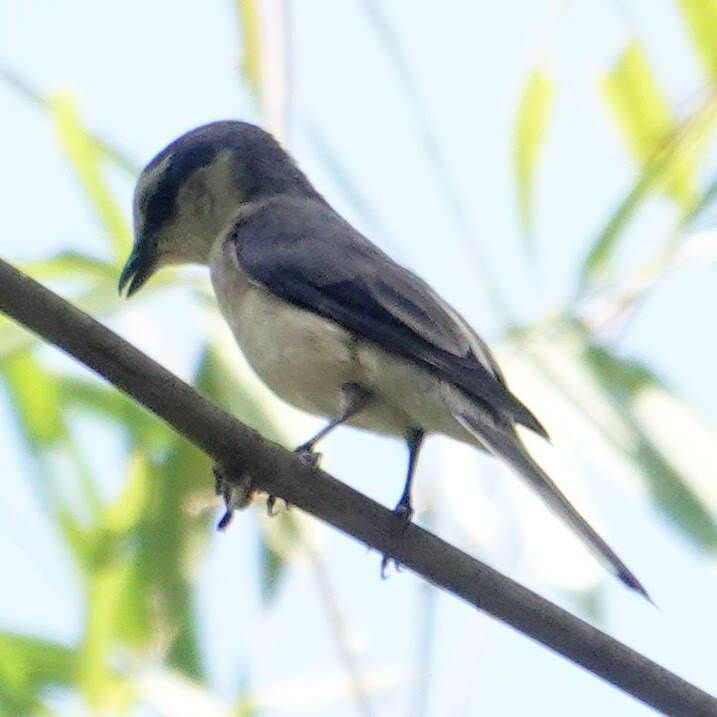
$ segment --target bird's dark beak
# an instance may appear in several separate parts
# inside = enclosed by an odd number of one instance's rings
[[[122,271],[119,281],[118,290],[121,295],[126,285],[129,284],[126,293],[127,298],[134,294],[150,277],[153,274],[156,267],[156,260],[152,245],[149,241],[140,239],[136,241],[132,251]]]

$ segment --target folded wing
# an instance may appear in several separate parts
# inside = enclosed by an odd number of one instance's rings
[[[394,262],[327,206],[317,202],[278,197],[239,220],[231,231],[236,242],[237,260],[250,277],[284,299],[335,321],[357,335],[375,342],[383,348],[413,360],[460,388],[490,411],[498,421],[523,425],[546,437],[546,431],[532,413],[508,390],[498,367],[486,346],[465,321],[424,282],[409,271]]]

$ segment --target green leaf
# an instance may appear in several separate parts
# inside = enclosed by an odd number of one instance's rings
[[[594,280],[604,273],[622,235],[622,231],[649,193],[659,186],[660,181],[670,172],[670,167],[681,163],[683,167],[688,164],[695,165],[698,157],[706,145],[706,141],[714,127],[717,116],[717,101],[712,97],[671,136],[667,147],[646,164],[627,197],[621,201],[605,226],[595,238],[581,270],[581,288],[583,292],[590,281]],[[679,223],[683,225],[694,217],[710,200],[715,190],[709,187],[699,201],[694,197],[682,208],[683,214]]]
[[[75,650],[50,641],[8,632],[0,632],[0,710],[4,714],[32,714],[40,705],[40,694],[46,687],[57,686],[70,687],[74,683],[77,662]]]
[[[605,94],[630,147],[641,165],[641,171],[628,195],[621,201],[605,225],[592,242],[581,271],[580,293],[584,293],[588,284],[605,272],[625,228],[645,199],[652,191],[661,190],[676,200],[682,215],[680,223],[688,221],[703,204],[706,198],[699,200],[693,186],[694,170],[707,145],[707,140],[714,128],[717,117],[717,99],[710,97],[678,126],[673,122],[640,47],[633,43],[623,54],[613,70],[604,81]]]
[[[695,207],[684,217],[683,226],[687,226],[700,217],[705,210],[711,207],[717,198],[717,177],[713,177],[707,186]]]
[[[20,425],[30,445],[36,450],[46,446],[64,437],[66,433],[64,422],[60,410],[59,393],[57,384],[54,378],[30,353],[22,352],[0,360],[0,368],[3,372],[12,398],[12,403]]]
[[[235,7],[238,18],[243,49],[241,65],[241,69],[257,101],[261,100],[262,93],[261,70],[261,47],[259,10],[256,0],[235,0]]]
[[[643,49],[636,41],[626,47],[613,68],[602,81],[602,88],[605,99],[630,150],[643,168],[658,159],[661,153],[667,152],[678,129],[667,102],[663,96]],[[684,208],[689,208],[694,202],[695,191],[693,185],[694,157],[685,153],[671,153],[669,163],[661,167],[664,174],[665,190]]]
[[[8,87],[33,104],[49,112],[52,108],[52,102],[28,81],[14,70],[10,70],[6,65],[0,68],[0,78]],[[130,176],[135,177],[140,173],[141,167],[123,151],[101,137],[88,133],[90,138],[104,155]]]
[[[280,429],[257,397],[245,389],[239,382],[237,373],[227,364],[218,351],[208,344],[205,348],[199,363],[195,379],[195,383],[198,389],[208,395],[221,406],[229,411],[242,421],[248,424],[268,438],[281,442],[283,437]]]
[[[672,447],[668,442],[657,444],[645,426],[645,416],[639,412],[638,407],[641,398],[648,390],[664,394],[669,393],[654,374],[642,364],[617,357],[607,348],[592,343],[585,346],[584,357],[586,365],[598,380],[606,394],[621,415],[631,436],[631,447],[627,453],[646,480],[656,506],[680,529],[703,547],[711,549],[717,546],[717,527],[710,511],[699,496],[686,480],[684,473],[678,470],[671,457]],[[676,434],[672,440],[679,440]],[[703,470],[702,465],[696,467]]]
[[[553,82],[543,67],[537,67],[531,74],[526,85],[519,105],[514,128],[514,168],[519,208],[524,231],[528,236],[532,227],[532,201],[534,181],[538,159],[545,136],[550,108],[553,97]]]
[[[702,549],[714,549],[717,545],[717,525],[713,516],[717,510],[717,488],[705,466],[717,464],[717,430],[696,419],[679,398],[669,391],[652,371],[641,363],[621,358],[610,349],[592,341],[587,330],[577,322],[571,322],[549,341],[531,345],[528,379],[534,390],[542,394],[548,426],[551,419],[575,423],[576,438],[595,453],[595,461],[621,464],[647,485],[655,507],[688,538]],[[603,441],[595,445],[595,435],[578,431],[584,420]]]
[[[262,532],[262,538],[260,552],[261,580],[261,593],[264,604],[270,604],[277,596],[288,564],[294,551],[302,542],[299,526],[294,515],[283,509],[283,502],[277,501],[282,508],[276,515],[264,517],[261,522]]]
[[[604,271],[615,249],[621,234],[625,227],[649,192],[657,175],[658,169],[655,165],[649,165],[642,173],[628,194],[619,204],[604,227],[594,239],[583,265],[581,272],[581,279],[582,291],[590,280],[595,278]]]
[[[709,78],[713,79],[717,78],[717,44],[715,40],[717,36],[717,0],[678,0],[678,4],[681,10],[694,44],[697,53],[704,66],[705,71]]]
[[[74,100],[69,93],[58,93],[51,102],[51,111],[57,138],[80,181],[81,185],[111,242],[114,260],[118,265],[126,258],[131,244],[130,231],[122,213],[114,199],[111,191],[103,176],[101,165],[105,155],[81,123]]]
[[[239,383],[236,372],[232,371],[220,355],[211,345],[207,345],[200,361],[195,381],[199,390],[206,393],[229,411],[264,435],[281,442],[282,432],[255,396]],[[259,558],[261,567],[261,593],[265,602],[270,602],[277,595],[278,587],[284,574],[287,560],[287,546],[295,542],[297,528],[292,518],[283,511],[272,518],[262,522],[262,526]]]
[[[79,278],[109,280],[116,283],[117,270],[114,264],[95,258],[81,252],[69,250],[59,253],[47,259],[21,264],[18,268],[39,280],[44,279],[54,279]]]
[[[278,593],[278,588],[281,582],[286,562],[284,556],[280,553],[272,548],[266,541],[262,541],[260,550],[261,568],[261,582],[262,600],[265,605],[270,605]]]
[[[663,96],[642,48],[637,42],[632,42],[623,51],[612,69],[602,81],[603,94],[630,149],[642,165],[651,159],[655,152],[665,141],[673,126],[673,120],[667,102]]]
[[[124,701],[127,695],[122,695],[122,682],[111,666],[111,653],[122,641],[122,635],[119,629],[119,616],[125,597],[129,578],[133,569],[131,561],[120,558],[105,562],[96,568],[89,580],[87,603],[88,611],[84,640],[78,655],[78,671],[77,684],[83,692],[89,704],[95,708],[108,708]]]
[[[77,513],[94,514],[99,505],[97,493],[85,460],[68,428],[63,415],[59,376],[50,372],[29,352],[18,352],[0,359],[0,368],[4,373],[19,425],[29,446],[42,461],[46,458],[48,449],[53,449],[57,455],[61,454],[72,462],[81,498],[78,505]],[[43,488],[49,489],[50,504],[56,517],[60,518],[62,513],[60,506],[64,499],[65,489],[57,482],[55,473],[44,464],[44,469],[38,473],[44,480]]]
[[[139,544],[137,562],[142,571],[143,595],[153,595],[154,608],[150,615],[155,622],[159,619],[174,636],[168,651],[167,663],[194,678],[202,678],[193,605],[193,577],[206,544],[209,515],[208,511],[198,512],[192,509],[198,498],[205,500],[211,493],[213,483],[210,461],[207,456],[181,436],[170,431],[166,449],[161,459],[150,466],[152,492],[147,502],[148,512],[138,532]]]
[[[150,490],[150,479],[146,457],[141,451],[135,451],[130,457],[127,480],[121,493],[113,502],[104,509],[100,524],[101,528],[114,533],[121,533],[128,532],[134,529],[143,515],[146,507]]]
[[[56,507],[55,512],[55,522],[64,539],[65,548],[72,552],[77,565],[82,572],[88,572],[95,557],[97,536],[94,531],[83,526],[70,510],[62,507]]]
[[[62,406],[67,408],[82,409],[106,420],[110,420],[120,428],[128,432],[134,444],[153,450],[166,447],[169,433],[169,429],[155,416],[116,389],[97,380],[63,376],[58,379]]]
[[[115,281],[102,280],[90,288],[71,300],[75,306],[94,316],[99,316],[117,309],[120,300],[118,294]],[[15,353],[29,350],[40,343],[37,335],[29,331],[20,325],[0,314],[0,360],[4,357]],[[175,274],[169,270],[165,270],[149,282],[148,286],[143,287],[142,298],[146,298],[149,294],[175,282]],[[118,270],[115,266],[115,273],[118,277]]]

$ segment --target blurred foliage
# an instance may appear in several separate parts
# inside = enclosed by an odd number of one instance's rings
[[[678,0],[677,4],[681,10],[691,35],[696,54],[701,61],[710,80],[717,79],[717,46],[713,40],[717,34],[717,0]]]
[[[602,86],[606,102],[631,152],[638,162],[640,171],[631,190],[619,204],[590,247],[582,272],[583,287],[604,277],[621,242],[627,235],[625,230],[644,200],[652,193],[662,191],[675,201],[679,208],[681,218],[691,215],[700,204],[706,192],[694,189],[695,170],[706,149],[706,140],[711,136],[717,116],[717,98],[713,86],[708,89],[706,98],[689,114],[679,120],[672,117],[666,100],[662,96],[643,49],[636,41],[631,41],[621,54],[611,71],[606,74]]]
[[[261,89],[262,85],[261,70],[262,66],[261,55],[260,20],[256,0],[235,0],[235,6],[238,18],[238,26],[240,30],[241,47],[243,48],[241,70],[257,101],[261,102]]]
[[[0,370],[34,469],[34,488],[73,561],[86,607],[82,635],[76,645],[61,645],[32,636],[0,632],[0,708],[4,714],[42,713],[48,688],[76,689],[91,710],[124,713],[139,699],[132,672],[141,659],[157,659],[196,690],[206,681],[193,609],[194,570],[216,516],[191,506],[217,504],[211,493],[211,466],[204,455],[111,387],[44,361],[35,338],[5,320],[0,325]],[[677,0],[687,32],[705,72],[705,88],[694,108],[679,117],[671,108],[643,47],[633,38],[626,45],[595,90],[637,168],[633,185],[585,247],[586,262],[575,270],[579,296],[587,306],[584,317],[570,310],[508,333],[508,345],[528,345],[527,359],[542,377],[543,389],[551,398],[544,410],[565,401],[603,440],[603,449],[616,453],[644,483],[655,506],[697,547],[713,550],[717,542],[714,494],[695,462],[676,454],[674,437],[658,429],[660,420],[678,426],[691,454],[714,462],[717,436],[645,366],[628,359],[601,338],[600,325],[585,318],[596,303],[612,303],[611,323],[625,321],[631,307],[672,267],[662,246],[651,265],[650,281],[634,281],[614,259],[645,198],[659,193],[675,205],[677,218],[670,246],[683,241],[692,220],[715,202],[717,177],[704,185],[700,169],[717,115],[717,3],[712,0]],[[48,98],[4,70],[3,79],[51,116],[57,142],[98,222],[98,257],[69,250],[22,267],[42,280],[72,280],[74,303],[98,316],[117,313],[116,281],[130,245],[129,221],[106,178],[108,165],[132,175],[138,170],[126,154],[87,130],[74,97],[64,91]],[[531,233],[535,190],[553,103],[561,86],[541,63],[529,71],[517,105],[514,127],[513,164],[518,211],[526,234]],[[453,217],[465,238],[474,235],[397,36],[377,3],[362,3],[399,77],[419,130],[419,138]],[[197,366],[193,382],[206,394],[269,437],[282,439],[270,413],[209,338]],[[300,522],[284,511],[277,519],[257,521],[260,593],[266,606],[280,593],[283,575],[302,540]],[[113,498],[104,498],[89,467],[90,446],[72,427],[85,416],[121,434],[126,446],[123,487]],[[261,45],[259,2],[235,0],[243,49],[242,73],[260,103]],[[258,712],[247,685],[233,705],[238,715]],[[143,292],[144,297],[160,291],[173,279],[169,273],[154,280]],[[529,344],[535,334],[552,336],[549,351]],[[63,476],[57,468],[59,456],[69,468]],[[620,293],[625,285],[635,287],[625,296]]]
[[[110,241],[113,260],[121,263],[127,255],[131,244],[129,225],[103,177],[101,163],[107,159],[101,149],[81,124],[73,97],[68,93],[58,93],[51,103],[51,112],[58,142],[80,182],[89,204],[94,210],[100,221],[102,230]]]
[[[514,161],[519,208],[524,231],[528,236],[532,229],[532,196],[536,167],[547,127],[549,111],[553,95],[553,84],[551,78],[543,67],[537,67],[532,72],[525,87],[516,118],[514,145]]]

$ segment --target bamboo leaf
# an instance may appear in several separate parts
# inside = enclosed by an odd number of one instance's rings
[[[217,352],[211,346],[207,346],[201,359],[195,381],[199,389],[213,398],[221,405],[238,417],[262,433],[275,439],[281,439],[281,433],[260,402],[252,395],[243,389],[235,376]],[[269,602],[275,597],[286,567],[287,557],[286,546],[295,543],[296,527],[292,519],[284,511],[262,523],[262,538],[260,543],[261,589],[265,602]]]
[[[134,529],[143,515],[147,502],[150,489],[150,479],[146,457],[141,451],[134,451],[130,457],[128,475],[122,492],[103,512],[100,525],[102,528],[114,533],[125,533]]]
[[[117,498],[100,511],[91,531],[85,535],[78,534],[81,546],[90,546],[78,557],[88,577],[90,603],[99,602],[88,626],[86,654],[83,658],[84,688],[94,703],[123,698],[123,687],[110,672],[89,665],[112,646],[131,644],[146,647],[151,640],[166,642],[169,652],[167,660],[182,672],[196,677],[200,673],[191,600],[191,577],[189,569],[206,538],[207,514],[190,510],[198,492],[209,492],[211,481],[210,465],[205,455],[114,391],[87,380],[67,379],[61,383],[63,405],[88,409],[105,418],[126,426],[135,448],[128,465],[127,482]],[[110,599],[108,584],[123,592],[117,604]]]
[[[0,363],[12,398],[12,403],[21,428],[31,447],[36,450],[53,443],[66,435],[65,425],[61,414],[58,388],[53,376],[27,351],[4,358]]]
[[[211,464],[207,456],[181,436],[170,432],[164,453],[159,461],[153,462],[150,467],[152,491],[148,501],[148,512],[138,531],[139,543],[137,562],[141,571],[142,595],[153,595],[154,605],[151,615],[161,632],[172,634],[166,660],[171,665],[190,677],[201,679],[202,671],[199,656],[193,601],[193,576],[207,538],[209,515],[206,511],[199,513],[191,510],[192,503],[198,494],[209,495],[212,484]]]
[[[694,223],[708,208],[712,207],[717,197],[717,177],[713,177],[708,184],[698,202],[689,214],[685,215],[683,222],[683,227]]]
[[[633,154],[641,165],[640,173],[628,195],[623,199],[593,241],[581,271],[581,292],[605,271],[626,226],[648,195],[654,191],[664,191],[677,202],[682,216],[681,223],[688,222],[705,203],[705,194],[700,201],[693,185],[694,170],[707,145],[707,140],[714,128],[717,117],[717,100],[712,95],[679,125],[673,121],[641,49],[634,42],[625,51],[613,69],[604,80],[603,87],[606,98]]]
[[[121,634],[119,630],[119,617],[125,596],[132,565],[128,560],[120,558],[109,560],[98,566],[90,578],[87,602],[88,612],[84,641],[78,655],[78,670],[77,683],[91,706],[96,709],[118,708],[130,696],[122,691],[122,682],[111,667],[111,652],[121,641]]]
[[[525,234],[529,235],[532,228],[532,200],[537,163],[545,137],[549,114],[553,96],[553,82],[543,67],[537,67],[532,73],[524,89],[516,117],[514,132],[514,170],[520,214]]]
[[[0,632],[0,710],[6,715],[37,714],[40,706],[40,694],[45,688],[58,686],[69,687],[74,683],[77,659],[75,650],[51,641],[8,632]]]
[[[648,193],[659,170],[657,166],[651,164],[643,171],[629,193],[620,203],[608,220],[606,224],[593,241],[581,271],[581,284],[583,289],[590,279],[594,279],[604,271],[618,242],[621,233]]]
[[[77,251],[67,250],[42,260],[21,264],[19,268],[39,280],[48,279],[83,278],[116,281],[117,269],[114,264],[107,262]]]
[[[106,314],[118,308],[119,299],[115,281],[110,282],[102,280],[70,300],[75,306],[95,316]],[[0,319],[0,359],[15,353],[29,350],[40,343],[36,335],[3,315]],[[143,287],[143,296],[146,297],[168,285],[174,283],[176,275],[168,269],[153,278],[148,287]],[[114,270],[118,276],[117,266]]]
[[[52,102],[39,90],[35,87],[23,76],[6,66],[0,66],[0,81],[4,82],[6,86],[31,103],[48,112],[52,110]],[[123,151],[110,142],[94,134],[88,134],[90,138],[104,155],[116,164],[116,166],[132,177],[136,177],[141,172],[141,166]]]
[[[133,444],[152,450],[165,449],[168,438],[169,429],[139,405],[116,390],[95,380],[66,376],[57,379],[63,408],[82,409],[106,420],[111,421],[128,432],[132,439]]]
[[[606,348],[590,343],[585,350],[584,356],[587,366],[598,379],[606,393],[623,416],[633,436],[633,446],[630,452],[630,457],[640,469],[650,488],[654,502],[668,518],[686,534],[705,548],[714,548],[717,544],[717,526],[710,512],[698,495],[685,479],[685,475],[677,469],[671,457],[673,448],[672,441],[678,440],[676,434],[667,442],[658,444],[646,429],[645,416],[638,413],[638,403],[648,390],[663,395],[669,394],[656,376],[640,363],[618,358]]]
[[[271,545],[263,540],[260,549],[261,571],[261,580],[262,600],[265,605],[271,604],[278,592],[286,562],[284,556],[280,553],[273,549]],[[281,516],[274,516],[278,518]]]
[[[199,390],[206,393],[221,406],[272,440],[281,441],[282,433],[260,400],[242,387],[237,377],[238,376],[215,349],[211,345],[207,345],[200,360],[195,378],[195,383]]]
[[[135,449],[130,456],[125,484],[119,495],[103,509],[95,529],[94,544],[100,549],[99,556],[105,560],[110,559],[126,562],[127,566],[124,578],[122,599],[116,610],[116,641],[145,648],[152,638],[151,621],[152,604],[149,600],[149,591],[142,578],[143,571],[142,564],[147,558],[143,553],[142,529],[153,511],[150,501],[154,476],[150,475],[149,459],[143,450]]]
[[[243,49],[241,65],[241,69],[257,101],[261,100],[262,91],[261,72],[261,56],[260,19],[256,0],[235,0],[235,6],[238,18]]]
[[[692,37],[693,44],[708,77],[712,79],[717,78],[717,44],[715,40],[717,36],[717,0],[678,0],[678,5]]]
[[[543,390],[542,405],[547,407],[546,422],[549,427],[552,419],[571,422],[578,429],[581,423],[592,431],[581,434],[580,442],[604,465],[619,466],[644,482],[657,509],[687,537],[701,548],[711,550],[717,545],[717,525],[713,516],[717,511],[717,489],[704,467],[717,463],[717,430],[698,420],[679,398],[672,393],[649,368],[640,363],[619,357],[611,349],[596,344],[581,324],[575,323],[545,345],[532,345],[530,353],[531,360],[526,375],[535,391]]]
[[[706,141],[714,127],[717,116],[717,101],[713,97],[681,126],[671,137],[666,148],[645,165],[629,194],[620,203],[606,224],[593,241],[581,271],[581,290],[583,291],[589,282],[596,279],[605,271],[622,235],[622,231],[650,192],[659,187],[661,182],[671,172],[670,167],[679,166],[696,165],[698,157],[706,145]],[[709,187],[700,199],[692,195],[689,202],[682,207],[681,225],[691,221],[711,199],[714,189]]]
[[[51,102],[51,112],[57,137],[60,144],[74,170],[89,201],[110,240],[115,262],[119,264],[126,258],[131,245],[130,230],[126,221],[103,177],[102,162],[105,156],[91,136],[82,125],[74,100],[69,93],[58,93]]]
[[[673,126],[673,121],[668,105],[661,92],[642,48],[637,42],[632,42],[623,51],[612,69],[602,81],[602,91],[629,148],[642,165],[650,160],[658,147],[663,144]]]
[[[660,154],[669,152],[672,137],[678,128],[642,48],[636,41],[628,45],[602,83],[603,94],[629,149],[643,168],[659,159]],[[665,190],[685,211],[694,203],[695,191],[693,185],[695,158],[690,153],[670,152],[670,162],[660,167],[664,174]]]

